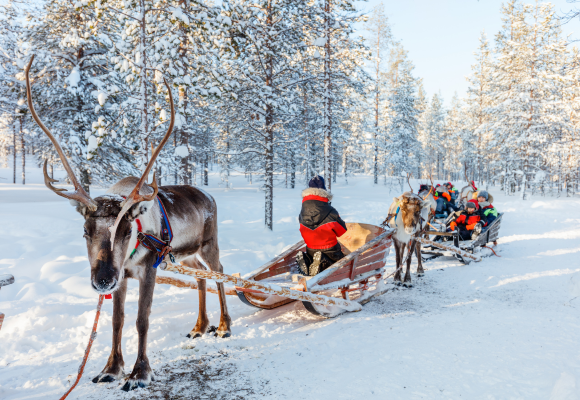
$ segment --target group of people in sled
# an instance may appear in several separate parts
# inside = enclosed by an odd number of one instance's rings
[[[442,185],[437,185],[434,189],[434,198],[437,203],[435,218],[446,218],[451,215],[452,217],[448,219],[448,226],[447,231],[451,232],[457,230],[461,240],[472,240],[478,237],[485,228],[489,227],[498,216],[497,209],[492,205],[493,198],[486,190],[478,190],[473,194],[473,198],[466,203],[462,210],[455,204],[459,193],[450,181]]]
[[[307,276],[314,276],[344,257],[342,250],[337,238],[342,236],[347,230],[346,225],[335,208],[331,206],[332,194],[326,190],[324,179],[319,175],[310,180],[309,187],[302,192],[302,207],[299,216],[300,232],[306,244],[306,252],[298,252],[296,259],[300,272]],[[450,181],[434,188],[433,194],[437,204],[435,216],[444,218],[453,215],[448,222],[448,231],[458,230],[461,240],[473,240],[498,217],[498,213],[492,203],[493,197],[485,190],[477,191],[462,210],[455,204],[459,193]],[[430,190],[430,186],[422,185],[419,191]]]

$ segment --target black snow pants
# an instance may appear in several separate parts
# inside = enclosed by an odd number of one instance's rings
[[[337,245],[327,249],[316,249],[306,248],[306,253],[304,253],[304,260],[309,267],[312,262],[314,254],[320,250],[322,256],[319,271],[322,272],[333,264],[341,259],[345,256],[343,252],[339,243],[335,244]]]

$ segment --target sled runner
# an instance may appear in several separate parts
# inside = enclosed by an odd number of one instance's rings
[[[0,275],[0,288],[14,283],[14,276],[13,276],[9,274],[2,274],[4,275]],[[5,315],[6,314],[4,314],[0,312],[0,329],[1,329]]]
[[[309,277],[300,275],[294,258],[299,251],[305,251],[306,246],[303,240],[259,268],[243,277],[247,281],[274,285],[296,291],[321,295],[329,299],[341,298],[347,301],[352,301],[363,305],[373,297],[385,292],[382,285],[386,257],[389,253],[392,242],[391,236],[394,230],[367,224],[347,223],[348,232],[338,239],[343,251],[346,256],[316,276]],[[244,304],[263,309],[273,309],[294,301],[297,299],[250,288],[236,286],[237,295]],[[324,303],[302,300],[305,307],[311,313],[326,317],[334,317],[346,310],[332,304],[328,300]]]
[[[429,235],[444,237],[451,237],[451,241],[441,242],[435,242],[427,240],[420,241],[425,244],[424,248],[432,250],[431,252],[423,252],[426,256],[422,261],[428,261],[441,256],[445,255],[441,250],[451,252],[455,258],[464,264],[468,264],[472,261],[478,261],[483,257],[487,257],[496,253],[493,249],[497,244],[503,213],[499,213],[497,218],[487,227],[481,233],[475,240],[461,240],[457,231],[453,232],[444,232],[446,225],[446,221],[441,222],[440,226],[442,232],[434,231],[427,231]],[[492,247],[487,246],[488,243],[493,243]],[[487,248],[491,251],[482,251]]]

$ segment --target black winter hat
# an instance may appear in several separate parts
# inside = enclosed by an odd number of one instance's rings
[[[309,185],[307,185],[311,188],[316,188],[326,190],[324,178],[318,175],[318,176],[313,177],[309,182]]]

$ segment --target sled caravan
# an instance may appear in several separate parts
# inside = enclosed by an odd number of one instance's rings
[[[397,284],[411,285],[410,265],[413,254],[418,258],[418,276],[424,273],[422,262],[449,254],[463,262],[480,261],[491,241],[495,245],[502,216],[492,206],[493,197],[472,184],[458,192],[452,184],[421,186],[419,193],[405,192],[394,201],[382,226],[343,222],[338,211],[331,205],[332,195],[326,188],[322,176],[313,177],[302,194],[302,205],[298,226],[302,239],[264,265],[245,275],[225,273],[219,259],[217,208],[215,200],[208,194],[188,185],[158,186],[154,173],[151,183],[146,183],[156,158],[172,133],[175,117],[171,86],[165,79],[171,116],[167,132],[153,152],[141,177],[125,177],[110,188],[105,195],[93,198],[83,189],[56,138],[42,122],[34,109],[29,72],[35,56],[32,56],[25,70],[28,107],[33,118],[52,143],[74,187],[73,191],[55,187],[44,163],[45,185],[56,194],[69,200],[84,219],[84,233],[91,273],[87,278],[99,297],[93,332],[76,380],[64,399],[80,380],[96,331],[101,303],[106,298],[112,298],[114,304],[112,320],[113,336],[110,356],[103,369],[92,381],[96,383],[123,380],[122,389],[128,391],[147,386],[154,377],[147,356],[147,334],[155,284],[167,284],[199,290],[199,311],[197,321],[187,336],[193,339],[209,333],[222,339],[231,336],[231,323],[226,300],[229,295],[237,296],[244,304],[266,310],[277,308],[299,300],[308,312],[327,318],[349,311],[359,311],[362,305],[386,291],[385,281],[392,276]],[[139,298],[137,318],[138,357],[130,374],[124,378],[121,336],[124,320],[124,306],[129,278],[139,280]],[[217,327],[211,327],[206,308],[206,291],[219,295],[220,319]],[[396,270],[388,274],[385,265],[392,244],[396,253]],[[160,270],[195,277],[196,282],[158,272]],[[1,279],[6,285],[14,280]],[[215,281],[215,285],[208,285],[207,280]]]

